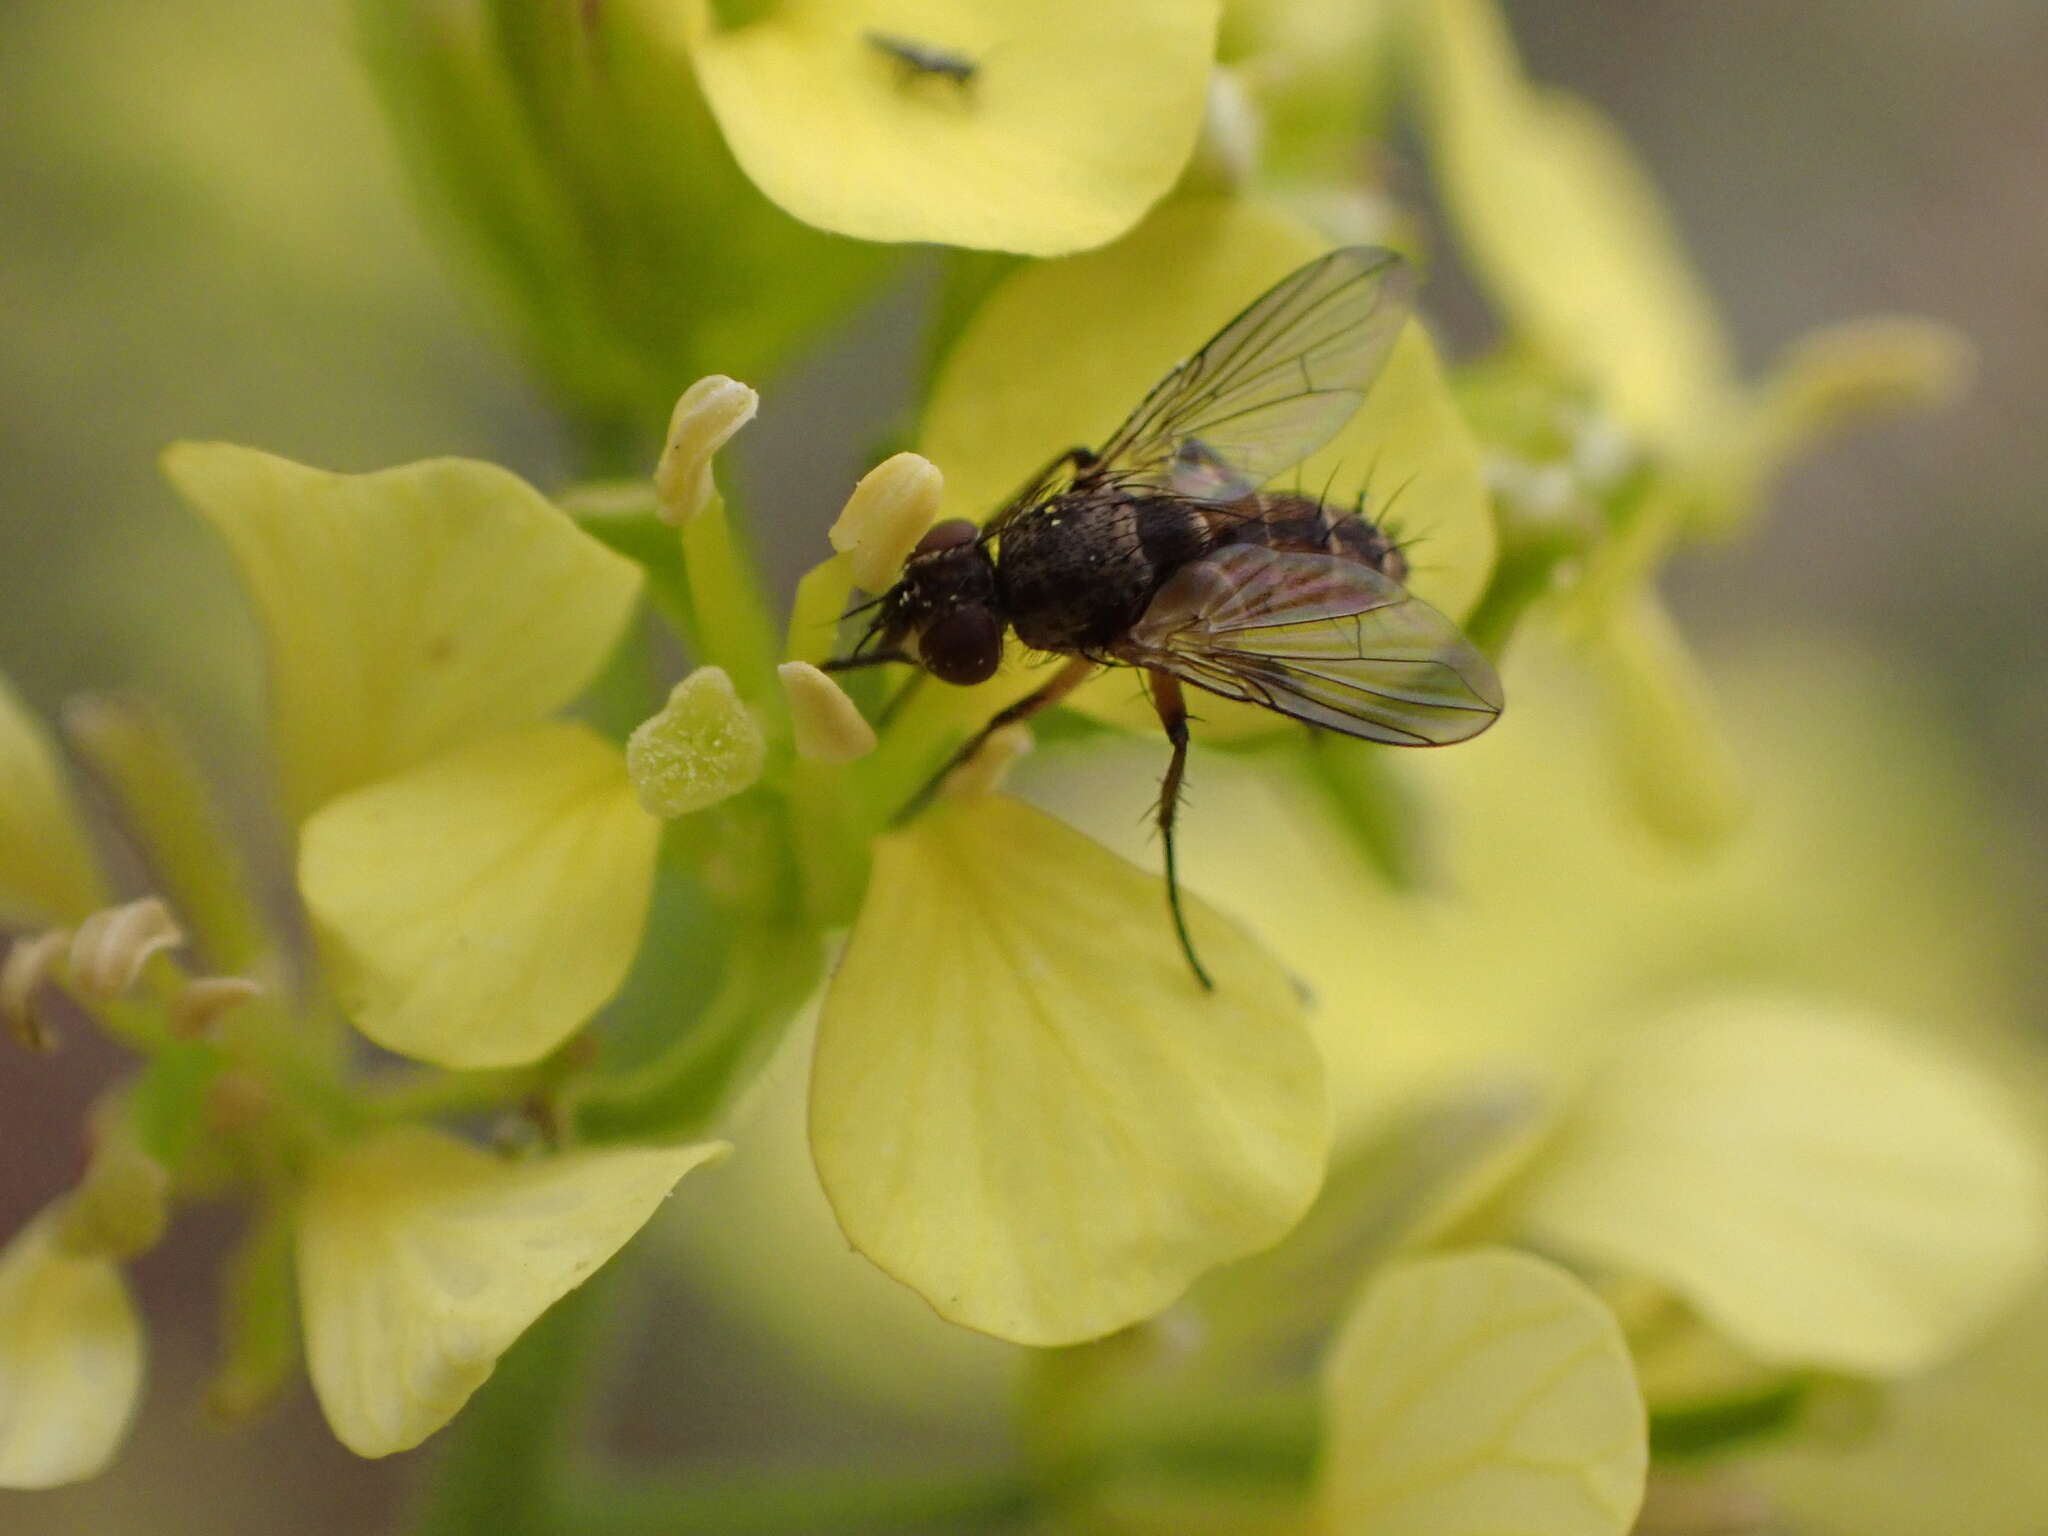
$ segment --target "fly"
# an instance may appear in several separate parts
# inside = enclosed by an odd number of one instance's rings
[[[1406,590],[1407,559],[1363,508],[1261,487],[1327,443],[1364,402],[1409,314],[1413,272],[1394,252],[1363,246],[1337,249],[1286,276],[1159,382],[1100,449],[1070,448],[1033,477],[983,528],[956,518],[925,533],[853,653],[827,665],[839,669],[890,661],[911,662],[945,683],[972,686],[995,674],[1010,630],[1025,647],[1068,659],[1047,684],[994,716],[947,765],[969,759],[993,731],[1054,706],[1102,666],[1139,668],[1172,749],[1157,812],[1171,922],[1196,979],[1213,988],[1186,928],[1177,873],[1174,820],[1189,746],[1185,685],[1356,738],[1402,746],[1440,746],[1474,737],[1497,719],[1504,701],[1496,671],[1448,618]]]

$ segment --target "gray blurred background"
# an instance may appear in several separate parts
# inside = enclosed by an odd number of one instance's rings
[[[366,469],[442,452],[492,457],[549,485],[564,466],[539,395],[419,231],[332,0],[281,8],[254,0],[11,0],[0,27],[0,668],[44,711],[77,689],[139,688],[161,696],[202,734],[208,760],[229,784],[248,788],[256,678],[251,638],[225,559],[155,478],[156,450],[174,436],[228,436],[335,469]],[[1587,93],[1620,120],[1651,166],[1751,368],[1807,326],[1874,310],[1926,313],[1957,323],[1983,351],[1976,390],[1959,408],[1870,431],[1800,465],[1782,487],[1774,516],[1742,547],[1689,557],[1674,579],[1679,609],[1709,649],[1767,627],[1844,636],[1918,679],[1932,712],[1900,726],[1955,738],[1974,762],[2028,889],[2033,933],[2048,899],[2048,675],[2048,445],[2040,402],[2048,391],[2048,11],[2039,0],[1813,0],[1798,6],[1666,0],[1520,0],[1509,8],[1533,74]],[[155,1353],[143,1426],[114,1472],[92,1487],[48,1495],[0,1494],[4,1532],[353,1532],[382,1528],[408,1471],[402,1463],[357,1463],[328,1440],[303,1392],[281,1416],[230,1436],[200,1426],[189,1405],[211,1332],[209,1264],[229,1223],[200,1214],[139,1268]],[[855,325],[839,352],[769,396],[752,450],[762,516],[805,564],[879,420],[868,375],[900,367],[916,306],[901,295]],[[81,1042],[49,1064],[0,1055],[0,1235],[11,1231],[76,1171],[78,1115],[114,1065],[108,1053]],[[647,1369],[726,1428],[790,1412],[744,1341],[676,1329],[688,1352]],[[2028,998],[2048,998],[2048,966],[2035,942]]]

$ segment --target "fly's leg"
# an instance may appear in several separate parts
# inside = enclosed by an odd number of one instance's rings
[[[895,819],[899,823],[909,819],[926,806],[949,774],[974,756],[995,732],[1009,725],[1025,722],[1070,694],[1096,670],[1097,662],[1077,656],[1069,660],[1048,683],[997,713],[956,751],[905,806]]]
[[[1192,972],[1205,990],[1214,991],[1214,982],[1198,958],[1184,915],[1176,860],[1175,821],[1189,743],[1186,707],[1179,679],[1164,671],[1148,670],[1147,681],[1152,701],[1172,747],[1172,756],[1163,779],[1157,813],[1157,824],[1163,844],[1168,905],[1175,932]]]

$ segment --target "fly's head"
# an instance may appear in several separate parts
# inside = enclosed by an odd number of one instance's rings
[[[968,687],[992,677],[1001,661],[1006,624],[999,612],[994,561],[974,524],[961,518],[939,522],[926,532],[906,562],[901,579],[884,596],[869,638],[886,649],[908,646],[924,669],[944,682]]]

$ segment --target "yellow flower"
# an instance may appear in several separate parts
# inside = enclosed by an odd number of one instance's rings
[[[800,220],[863,240],[931,242],[1044,256],[1097,246],[1125,232],[1171,188],[1189,157],[1200,124],[1217,27],[1217,0],[1128,0],[1111,8],[1073,0],[992,0],[972,7],[932,0],[910,5],[853,0],[785,0],[742,8],[715,0],[636,0],[688,58],[732,153],[760,189]],[[955,74],[917,68],[918,55],[945,60]]]
[[[1514,347],[1473,389],[1508,530],[1509,555],[1529,563],[1485,628],[1503,627],[1563,569],[1563,606],[1607,700],[1605,720],[1624,794],[1648,824],[1678,844],[1708,845],[1730,833],[1747,805],[1701,673],[1653,586],[1666,554],[1680,537],[1738,526],[1755,512],[1782,466],[1818,439],[1872,413],[1952,396],[1966,368],[1968,345],[1944,325],[1901,318],[1852,322],[1800,338],[1758,386],[1741,381],[1712,306],[1647,174],[1621,135],[1588,103],[1525,79],[1504,19],[1490,0],[1424,0],[1413,8],[1415,56],[1425,136],[1464,254],[1500,312]],[[1503,402],[1478,397],[1520,392],[1508,422],[1487,420]],[[1583,548],[1543,547],[1575,520]]]
[[[1769,471],[1811,436],[1862,410],[1941,393],[1955,376],[1959,343],[1947,329],[1925,322],[1861,322],[1805,340],[1788,353],[1779,373],[1757,392],[1740,385],[1720,324],[1649,177],[1617,131],[1589,103],[1525,79],[1503,17],[1490,0],[1424,0],[1416,6],[1417,63],[1427,143],[1466,254],[1519,340],[1570,383],[1584,385],[1625,432],[1677,466],[1686,481],[1687,515],[1723,521],[1747,508]]]
[[[229,444],[183,444],[165,455],[172,483],[223,535],[240,565],[267,642],[273,731],[287,804],[301,824],[299,881],[341,997],[358,1026],[387,1049],[457,1067],[511,1066],[538,1058],[583,1024],[618,986],[637,947],[652,876],[658,826],[638,808],[619,751],[584,726],[546,719],[583,689],[617,640],[639,592],[638,570],[587,536],[517,477],[488,465],[444,459],[363,476],[333,475]]]

